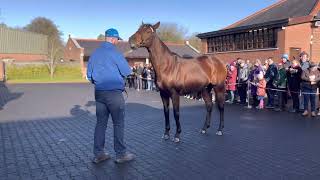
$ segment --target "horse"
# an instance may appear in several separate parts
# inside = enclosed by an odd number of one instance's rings
[[[224,113],[225,91],[225,80],[227,75],[227,71],[226,67],[219,59],[203,55],[195,58],[183,58],[172,52],[169,49],[160,39],[157,35],[156,30],[160,27],[160,22],[153,24],[155,25],[142,23],[138,30],[129,38],[129,43],[132,50],[142,47],[146,48],[149,53],[151,63],[155,71],[155,81],[160,93],[163,105],[165,120],[165,131],[162,137],[166,140],[170,139],[169,103],[171,97],[173,108],[175,121],[176,123],[176,133],[173,139],[176,143],[180,142],[181,127],[179,118],[180,96],[191,93],[200,92],[205,102],[207,112],[205,122],[202,129],[199,131],[203,134],[207,133],[207,129],[210,127],[211,121],[211,114],[213,105],[212,98],[212,89],[214,90],[216,97],[216,101],[220,115],[220,122],[218,130],[216,134],[220,136],[223,135],[222,131],[224,127]]]

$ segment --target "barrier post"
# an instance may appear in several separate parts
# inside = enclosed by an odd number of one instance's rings
[[[250,104],[250,98],[251,90],[250,85],[250,81],[248,78],[247,85],[247,107],[245,108],[251,109],[252,107]]]

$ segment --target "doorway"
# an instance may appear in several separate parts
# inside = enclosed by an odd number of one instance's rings
[[[299,60],[299,57],[301,52],[301,48],[296,48],[292,47],[291,46],[290,51],[289,57],[291,61],[294,60]]]

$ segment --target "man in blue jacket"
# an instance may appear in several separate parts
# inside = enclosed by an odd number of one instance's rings
[[[124,98],[122,93],[125,87],[125,83],[124,78],[131,74],[132,72],[124,56],[117,50],[116,45],[120,39],[118,31],[112,28],[106,31],[105,34],[106,42],[103,42],[100,47],[95,50],[90,57],[87,69],[87,79],[95,85],[95,89],[96,111],[97,121],[94,134],[94,156],[93,162],[98,163],[111,158],[109,154],[104,152],[105,138],[105,133],[109,116],[111,114],[114,130],[114,149],[116,153],[115,163],[121,163],[133,160],[135,156],[132,154],[126,152],[126,148],[124,142],[124,127],[125,105]]]

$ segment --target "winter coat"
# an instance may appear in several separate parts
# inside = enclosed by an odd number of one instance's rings
[[[302,62],[300,63],[302,71],[303,71],[309,68],[310,66],[310,62],[308,61],[304,62]]]
[[[263,80],[259,80],[259,82],[257,84],[257,95],[260,96],[265,96],[266,94],[266,88],[265,90],[266,86],[266,82],[265,79],[261,79]]]
[[[276,79],[278,72],[276,65],[274,63],[270,65],[269,66],[266,72],[265,77],[267,84],[267,86],[272,86],[275,79]]]
[[[237,72],[237,68],[235,66],[231,65],[228,71],[228,73],[226,83],[227,83],[226,88],[228,90],[235,91],[236,89]]]
[[[244,67],[240,67],[238,73],[238,82],[241,83],[246,83],[248,79],[249,74],[249,70],[246,64]]]
[[[299,91],[300,89],[301,78],[302,70],[300,66],[294,67],[290,66],[288,71],[287,72],[288,86],[291,92],[292,91]]]
[[[316,89],[317,87],[317,82],[320,81],[320,71],[318,69],[308,68],[307,70],[303,71],[301,77],[302,81],[301,86],[302,89]],[[310,76],[315,76],[314,80],[312,80],[311,81]]]
[[[249,77],[249,81],[252,82],[258,82],[257,77],[257,76],[259,73],[263,73],[263,70],[261,66],[254,66],[252,71],[250,72]],[[257,87],[252,85],[251,88],[251,93],[252,95],[256,95],[257,93]]]
[[[287,88],[287,80],[286,69],[284,68],[280,68],[282,69],[279,69],[278,73],[273,85],[278,88],[285,89]]]

